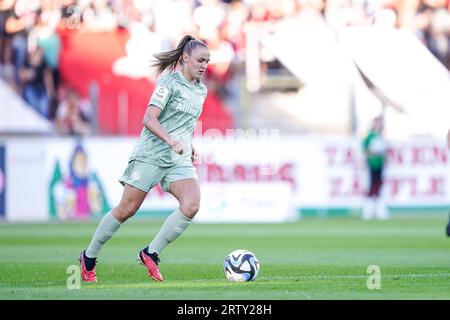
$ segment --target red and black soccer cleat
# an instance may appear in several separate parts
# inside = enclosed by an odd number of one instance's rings
[[[148,273],[150,277],[157,281],[163,281],[163,278],[159,270],[158,265],[160,261],[156,252],[150,254],[144,251],[146,249],[139,251],[138,259],[136,259],[148,269]]]
[[[79,262],[80,260],[81,274],[82,281],[87,282],[97,282],[96,271],[96,269],[95,264],[93,269],[89,271],[86,267],[85,260],[84,250],[83,250],[80,255]]]

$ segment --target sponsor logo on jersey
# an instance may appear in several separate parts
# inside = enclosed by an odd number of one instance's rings
[[[180,103],[179,102],[176,106],[176,110],[183,112],[188,113],[192,115],[197,116],[199,112],[199,111],[194,108],[190,107],[191,106],[184,105]]]

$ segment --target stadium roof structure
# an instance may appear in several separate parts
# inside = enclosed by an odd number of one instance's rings
[[[289,110],[293,116],[300,119],[314,121],[318,119],[329,126],[343,120],[341,116],[351,114],[349,109],[353,106],[358,125],[357,131],[364,132],[374,117],[385,111],[389,123],[385,134],[392,139],[424,136],[433,137],[444,137],[448,129],[450,97],[450,73],[432,54],[411,31],[380,26],[351,26],[334,33],[324,22],[305,25],[294,19],[289,19],[279,25],[275,33],[262,39],[266,45],[287,69],[302,81],[304,87],[299,92],[299,101],[296,108]],[[296,42],[291,41],[291,34],[296,34]]]

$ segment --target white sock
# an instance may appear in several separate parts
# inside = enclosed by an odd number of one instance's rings
[[[162,226],[160,230],[148,247],[148,252],[151,253],[155,252],[158,254],[170,243],[179,237],[186,229],[193,220],[188,218],[178,209],[171,214],[167,217]]]
[[[373,218],[375,209],[375,201],[372,197],[368,197],[364,199],[362,211],[362,218],[365,220],[369,220]]]
[[[114,218],[111,211],[103,217],[96,230],[88,248],[87,248],[85,253],[87,257],[91,258],[95,258],[98,256],[99,252],[103,246],[113,235],[117,231],[122,224],[116,219]]]
[[[389,218],[389,213],[386,206],[385,202],[383,198],[378,198],[376,201],[376,216],[379,220],[380,219],[384,220]]]

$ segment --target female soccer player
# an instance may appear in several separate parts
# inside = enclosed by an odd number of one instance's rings
[[[182,39],[176,49],[155,55],[156,61],[154,66],[160,74],[167,70],[170,72],[161,77],[152,95],[143,119],[143,128],[137,143],[132,152],[125,173],[118,179],[124,188],[120,203],[103,217],[87,249],[81,252],[80,257],[82,280],[86,282],[97,282],[95,266],[97,257],[101,249],[125,221],[134,215],[140,207],[149,191],[160,182],[164,191],[172,193],[179,203],[179,207],[166,219],[158,233],[150,244],[138,253],[138,261],[148,269],[149,276],[158,281],[164,281],[158,267],[159,260],[158,256],[165,247],[184,232],[198,211],[200,199],[200,193],[196,171],[192,163],[197,155],[191,143],[193,132],[201,112],[207,93],[206,87],[200,80],[206,69],[210,59],[209,49],[205,43],[187,34]],[[181,67],[176,71],[177,66]]]

